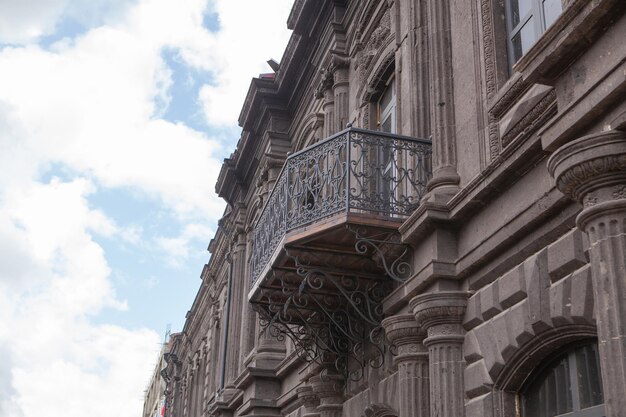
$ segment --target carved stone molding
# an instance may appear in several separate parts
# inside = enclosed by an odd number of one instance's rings
[[[319,397],[321,404],[339,404],[343,402],[344,381],[342,377],[338,375],[328,374],[325,375],[315,376],[310,379],[309,382],[315,393]]]
[[[417,296],[410,300],[409,304],[415,315],[416,320],[423,328],[428,329],[433,326],[438,325],[454,325],[461,324],[467,305],[468,293],[463,291],[442,291],[440,292],[428,293]]]
[[[492,0],[481,0],[481,7],[482,27],[484,50],[485,75],[487,94],[487,99],[490,101],[496,93],[497,86],[495,62],[495,44],[492,13]]]
[[[555,90],[551,90],[514,126],[501,137],[502,148],[506,147],[506,146],[519,136],[526,137],[531,133],[539,128],[542,124],[556,113],[556,94]]]
[[[399,355],[415,353],[419,353],[423,351],[422,344],[425,335],[412,314],[398,315],[385,318],[381,323],[385,331],[387,337],[392,344],[396,345]]]
[[[363,83],[367,78],[375,57],[386,43],[391,34],[391,19],[389,9],[387,9],[380,19],[376,28],[372,32],[368,39],[364,43],[364,45],[361,50],[357,53],[356,60],[356,68],[358,71],[358,76],[360,83]]]
[[[320,81],[315,91],[315,98],[320,99],[324,98],[326,90],[331,90],[334,82],[333,73],[330,69],[323,69],[321,72],[321,76]]]
[[[399,414],[389,406],[385,404],[376,403],[372,404],[365,408],[363,415],[365,417],[395,417]]]
[[[312,410],[320,404],[319,396],[313,390],[311,386],[306,385],[297,388],[296,390],[298,398],[302,402],[303,406],[308,410],[306,411]]]
[[[622,187],[626,186],[626,133],[618,131],[607,131],[586,136],[565,145],[555,151],[548,161],[548,170],[555,179],[557,187],[566,195],[589,208],[598,204],[598,202],[615,200],[623,197]]]

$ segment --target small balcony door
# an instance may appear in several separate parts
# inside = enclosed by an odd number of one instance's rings
[[[385,212],[393,209],[395,198],[395,178],[396,174],[394,148],[387,141],[383,141],[378,148],[378,166],[380,170],[377,183],[377,190],[381,199],[381,211]],[[397,133],[396,124],[396,100],[395,83],[393,78],[388,84],[378,103],[378,127],[380,131],[393,134]]]

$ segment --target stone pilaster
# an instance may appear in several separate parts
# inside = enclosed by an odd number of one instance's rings
[[[428,352],[423,344],[424,334],[412,314],[388,317],[382,321],[382,325],[390,342],[396,346],[397,354],[394,359],[394,363],[398,366],[399,397],[400,401],[398,417],[429,417],[429,375]]]
[[[430,416],[447,417],[464,417],[464,372],[465,362],[463,356],[463,345],[465,331],[461,324],[467,304],[468,293],[460,291],[443,291],[419,295],[410,300],[410,305],[420,326],[426,330],[427,336],[424,342],[429,351]]]
[[[323,70],[321,76],[321,80],[318,86],[317,85],[315,96],[319,99],[323,99],[322,106],[324,117],[323,131],[324,137],[328,137],[334,133],[335,133],[335,100],[333,90],[333,73],[329,70]]]
[[[449,197],[458,191],[460,179],[457,170],[456,145],[452,58],[450,10],[451,1],[427,0],[428,33],[430,102],[430,115],[433,149],[433,176],[428,186],[432,198],[442,195]]]
[[[348,122],[349,112],[349,73],[348,69],[349,65],[349,59],[334,54],[331,60],[331,70],[333,73],[333,86],[334,104],[335,126],[336,131],[340,131],[346,128]]]
[[[248,284],[245,278],[245,239],[242,233],[237,233],[234,239],[234,243],[232,251],[232,277],[229,311],[228,344],[226,351],[226,369],[225,388],[230,389],[235,387],[234,381],[238,377],[240,370],[240,354],[239,356],[241,341],[242,313],[241,303],[244,301],[245,295],[244,294]]]
[[[569,143],[556,150],[548,162],[548,168],[558,187],[564,194],[582,204],[584,208],[577,218],[577,226],[589,235],[590,255],[598,332],[599,352],[607,417],[626,417],[626,396],[623,391],[626,386],[626,133],[618,131],[607,131],[584,137]]]
[[[314,392],[319,398],[320,404],[317,408],[320,417],[342,417],[343,403],[343,396],[344,382],[342,376],[332,375],[316,376],[311,378],[309,382],[312,387]]]

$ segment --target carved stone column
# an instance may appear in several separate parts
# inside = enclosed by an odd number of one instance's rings
[[[429,375],[428,352],[423,344],[424,334],[412,314],[388,317],[381,322],[387,337],[397,348],[397,355],[394,359],[394,363],[398,366],[398,380],[400,393],[399,417],[429,417]]]
[[[565,195],[583,204],[583,209],[577,218],[577,226],[589,235],[591,266],[598,332],[599,352],[607,417],[626,417],[626,330],[626,132],[608,131],[587,136],[569,143],[556,150],[548,162],[548,168],[558,187]]]
[[[433,177],[428,185],[431,198],[442,194],[449,197],[458,191],[458,187],[460,180],[457,170],[456,143],[452,59],[450,15],[450,1],[427,0],[429,60],[430,110],[430,116],[433,147]]]
[[[343,408],[343,392],[344,382],[342,376],[330,375],[311,377],[310,382],[314,392],[319,396],[320,404],[317,408],[320,417],[341,417]]]
[[[409,302],[419,325],[427,331],[427,338],[423,341],[429,350],[430,415],[440,417],[462,417],[464,413],[464,372],[465,362],[463,356],[463,345],[465,331],[461,325],[467,304],[468,293],[460,291],[443,291],[418,295]]]

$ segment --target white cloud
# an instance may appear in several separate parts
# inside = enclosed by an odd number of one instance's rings
[[[4,1],[0,2],[0,42],[11,43],[22,43],[34,40],[52,31],[70,0],[51,0],[47,1],[29,0],[21,0],[19,1]]]
[[[286,28],[287,17],[294,0],[241,1],[217,0],[215,8],[220,17],[220,25],[222,29],[216,36],[215,64],[216,84],[206,85],[201,89],[200,98],[204,106],[207,119],[213,124],[229,124],[236,123],[245,96],[250,84],[250,78],[272,71],[265,62],[271,58],[280,60],[290,35]],[[255,27],[254,31],[246,29]]]
[[[157,236],[155,239],[157,246],[164,254],[170,266],[179,267],[190,258],[191,244],[194,241],[206,242],[208,237],[213,236],[214,232],[211,228],[204,225],[195,223],[186,225],[180,235],[176,237]]]
[[[93,240],[91,233],[114,234],[118,228],[100,211],[89,208],[86,198],[94,189],[90,181],[78,178],[67,183],[54,179],[48,184],[34,183],[28,188],[11,188],[6,191],[0,209],[0,248],[16,248],[8,256],[17,254],[16,259],[0,262],[0,344],[3,348],[3,361],[8,370],[0,373],[0,415],[8,417],[46,415],[54,416],[111,415],[110,410],[102,407],[107,398],[119,398],[128,409],[115,410],[114,416],[134,416],[141,405],[141,388],[154,357],[145,353],[154,351],[159,337],[151,330],[130,331],[116,326],[92,325],[89,318],[105,307],[126,308],[125,302],[118,300],[109,278],[110,270],[101,247]]]
[[[162,57],[164,50],[174,50],[186,65],[214,75],[214,85],[204,87],[200,96],[210,124],[234,124],[251,77],[268,70],[264,61],[281,53],[288,35],[283,29],[292,0],[247,1],[221,0],[209,5],[207,0],[172,1],[168,0],[22,0],[0,2],[0,42],[15,45],[0,47],[0,252],[0,413],[3,417],[66,416],[135,416],[140,414],[143,390],[158,350],[158,336],[153,331],[94,323],[104,309],[129,309],[122,293],[117,295],[107,255],[95,239],[102,236],[147,251],[142,225],[124,227],[97,207],[92,207],[90,199],[99,188],[123,188],[160,203],[184,225],[180,231],[157,237],[154,242],[170,264],[195,259],[193,244],[210,240],[211,226],[223,212],[223,203],[212,192],[222,162],[215,155],[224,153],[217,140],[182,123],[173,123],[161,117],[171,97],[172,71]],[[33,43],[54,32],[67,17],[91,27],[77,38],[64,38],[47,48]],[[202,26],[205,11],[211,9],[220,14],[221,32],[211,33]],[[63,179],[41,180],[50,167],[62,167]],[[249,29],[262,23],[264,27],[251,36]],[[156,277],[141,285],[160,285]]]

